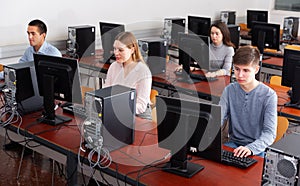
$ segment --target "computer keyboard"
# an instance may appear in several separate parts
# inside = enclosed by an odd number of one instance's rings
[[[257,160],[248,157],[242,158],[234,156],[234,153],[226,150],[222,150],[222,163],[233,166],[240,168],[247,168],[257,162]]]
[[[65,112],[76,116],[84,119],[87,117],[86,111],[84,107],[79,105],[75,105],[71,104],[73,105],[68,105],[61,108],[63,108],[63,112]]]
[[[190,74],[190,77],[193,79],[197,79],[198,80],[211,82],[214,81],[215,81],[219,78],[213,77],[206,77],[205,75],[201,74]]]

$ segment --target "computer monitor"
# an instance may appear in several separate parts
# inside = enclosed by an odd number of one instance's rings
[[[113,52],[113,45],[115,38],[120,32],[124,32],[125,30],[125,26],[121,24],[112,23],[104,22],[99,22],[100,28],[100,32],[102,45],[103,51],[103,62],[106,63],[110,63],[110,59],[115,60],[115,58]]]
[[[252,22],[255,21],[263,22],[267,23],[268,21],[268,11],[264,10],[247,10],[247,27],[248,29],[252,29]]]
[[[57,57],[39,54],[34,54],[34,62],[38,85],[40,95],[44,97],[44,115],[38,119],[40,122],[49,124],[54,125],[60,124],[71,120],[71,118],[55,115],[55,99],[75,103],[82,103],[82,98],[80,82],[79,75],[79,69],[77,59],[69,58]]]
[[[291,87],[290,96],[290,102],[286,103],[285,106],[292,107],[299,109],[300,109],[300,50],[289,49],[285,48],[284,51],[283,65],[282,74],[282,80],[281,85]]]
[[[197,156],[218,162],[221,162],[222,141],[221,138],[221,106],[199,101],[190,101],[172,97],[165,97],[160,95],[156,97],[157,119],[157,123],[158,141],[159,147],[170,150],[172,157],[163,170],[185,177],[191,177],[198,172],[203,169],[203,166],[189,162],[187,157],[191,147],[197,152]]]
[[[252,46],[257,46],[261,54],[263,54],[264,48],[266,48],[278,50],[280,49],[280,26],[279,24],[275,24],[262,22],[255,22],[254,20],[252,27],[252,39],[251,37]]]
[[[211,35],[210,34],[211,18],[206,17],[188,16],[188,33],[193,34],[207,36]]]
[[[209,70],[209,47],[210,39],[208,36],[204,36],[192,34],[179,33],[179,40],[178,44],[179,52],[179,64],[181,64],[183,68],[182,75],[182,77],[177,80],[190,83],[194,83],[200,80],[193,79],[192,74],[191,72],[190,74],[190,67],[192,66],[200,69],[204,69]]]
[[[228,29],[230,33],[231,42],[235,45],[235,50],[239,48],[240,42],[240,26],[236,25],[234,25],[230,24],[232,25],[227,25]]]

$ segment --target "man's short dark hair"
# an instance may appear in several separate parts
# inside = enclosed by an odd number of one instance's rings
[[[255,47],[251,46],[242,46],[238,48],[238,49],[233,57],[233,64],[238,65],[248,65],[252,63],[254,65],[258,65],[259,63],[260,58],[260,54],[259,50]]]
[[[32,26],[37,26],[39,29],[40,34],[47,33],[47,28],[46,24],[42,21],[37,19],[33,20],[27,25]]]

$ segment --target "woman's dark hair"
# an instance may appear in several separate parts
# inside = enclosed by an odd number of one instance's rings
[[[228,45],[226,46],[231,46],[235,48],[237,47],[231,42],[230,32],[226,24],[222,22],[217,22],[219,23],[215,23],[210,26],[210,31],[212,27],[216,27],[216,28],[220,29],[221,32],[223,36],[223,44]]]

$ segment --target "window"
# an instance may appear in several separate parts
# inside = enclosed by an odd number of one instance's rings
[[[275,0],[275,5],[274,9],[277,10],[293,11],[300,12],[300,4],[299,0]]]

